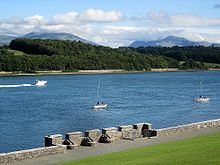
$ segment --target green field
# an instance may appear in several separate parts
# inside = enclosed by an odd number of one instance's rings
[[[22,52],[17,50],[8,49],[9,52],[14,53],[12,54],[19,56],[24,55],[26,54]]]
[[[178,165],[182,164],[197,165],[195,164],[202,165],[215,165],[220,164],[220,132],[211,134],[178,141],[146,147],[120,152],[113,153],[101,155],[73,161],[69,161],[57,164],[58,165],[142,165],[151,164],[172,165],[174,164]]]
[[[211,68],[220,68],[220,64],[214,63],[204,63],[206,67]]]

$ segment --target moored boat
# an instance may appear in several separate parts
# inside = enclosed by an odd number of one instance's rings
[[[211,99],[202,95],[202,79],[200,82],[200,96],[192,101],[195,102],[200,103],[207,102]]]
[[[200,96],[200,97],[193,100],[195,102],[201,102],[202,103],[203,102],[207,102],[211,99],[210,98],[202,96]]]
[[[101,102],[103,103],[97,102],[98,103],[94,105],[93,108],[96,109],[106,109],[108,105],[108,104]]]
[[[100,102],[100,80],[98,81],[97,94],[97,103],[92,107],[95,109],[106,109],[108,106],[109,105],[103,102]]]

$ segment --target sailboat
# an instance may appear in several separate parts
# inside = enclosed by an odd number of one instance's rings
[[[108,104],[105,103],[100,101],[100,80],[98,81],[97,94],[97,103],[92,107],[95,109],[106,109],[108,105]]]
[[[200,82],[200,96],[192,101],[195,102],[199,102],[197,103],[207,102],[211,99],[202,95],[202,79]]]

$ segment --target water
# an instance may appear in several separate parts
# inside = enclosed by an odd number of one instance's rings
[[[44,136],[50,134],[61,133],[63,134],[70,131],[84,131],[88,129],[92,129],[144,122],[149,122],[153,124],[154,128],[159,128],[172,126],[206,120],[220,118],[220,71],[206,71],[204,72],[147,73],[137,74],[113,74],[91,75],[40,76],[36,78],[48,81],[47,87],[37,87],[28,85],[35,81],[36,77],[32,76],[25,77],[0,77],[0,152],[5,152],[43,146],[44,144]],[[97,89],[97,85],[99,78],[101,83],[100,91],[102,99],[109,104],[109,109],[102,111],[95,111],[91,108],[96,101]],[[211,99],[209,103],[193,103],[192,100],[200,95],[199,84],[201,79],[203,79],[203,93]],[[28,84],[25,86],[20,86],[23,84]]]

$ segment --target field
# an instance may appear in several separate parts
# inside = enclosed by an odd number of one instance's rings
[[[22,52],[17,50],[8,49],[8,51],[12,53],[17,56],[25,55],[26,54]]]
[[[206,67],[211,68],[220,68],[220,64],[214,63],[204,63]]]
[[[73,161],[69,161],[57,164],[58,165],[117,165],[135,165],[158,164],[164,165],[177,164],[194,164],[192,165],[199,164],[197,165],[205,164],[203,165],[210,164],[208,165],[215,164],[220,164],[220,132],[214,133],[206,135],[195,137],[188,139],[163,144],[155,145],[148,147],[139,148],[126,151],[107,154],[96,156],[78,160]]]

